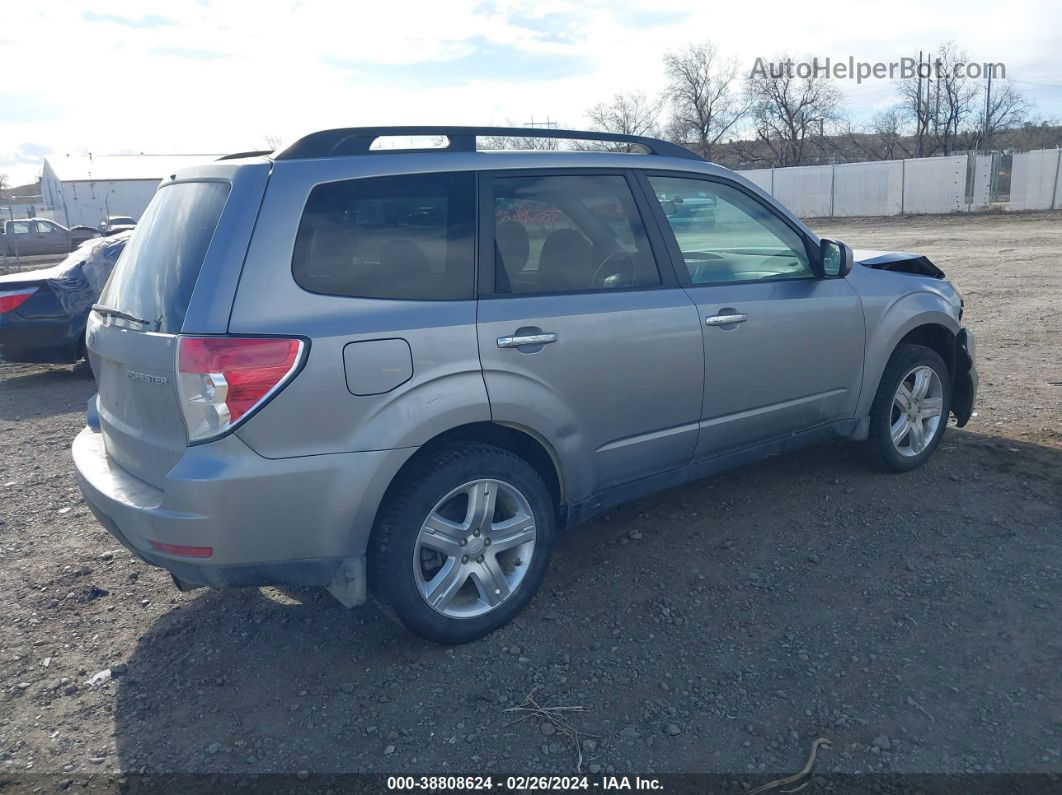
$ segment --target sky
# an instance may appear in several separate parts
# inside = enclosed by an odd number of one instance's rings
[[[619,93],[638,90],[657,97],[665,87],[662,55],[703,39],[715,42],[723,56],[737,58],[746,73],[758,57],[771,60],[782,54],[891,62],[953,40],[977,62],[1004,62],[1008,76],[1038,107],[1039,116],[1062,120],[1062,4],[1058,0],[954,1],[894,0],[889,3],[834,0],[740,3],[657,0],[438,0],[434,2],[214,0],[54,0],[10,6],[0,31],[0,171],[16,185],[38,178],[43,159],[90,153],[222,153],[264,148],[268,138],[289,141],[319,128],[383,124],[518,124],[549,119],[565,127],[587,127],[586,109]],[[890,80],[838,81],[854,121],[864,121],[895,102],[895,84]]]

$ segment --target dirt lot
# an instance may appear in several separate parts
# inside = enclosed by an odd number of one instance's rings
[[[929,466],[903,476],[870,473],[849,443],[828,444],[629,504],[567,535],[540,595],[516,623],[482,641],[452,649],[421,642],[389,622],[373,607],[348,612],[322,591],[270,589],[180,594],[163,573],[133,559],[96,524],[79,497],[68,454],[94,386],[87,368],[0,365],[0,775],[97,773],[104,782],[119,771],[199,771],[574,772],[578,760],[570,737],[505,711],[533,691],[540,704],[585,707],[566,718],[585,735],[583,771],[714,771],[761,776],[800,769],[815,737],[831,739],[816,770],[846,772],[1062,771],[1062,215],[1036,215],[835,221],[819,229],[859,247],[925,251],[966,294],[968,323],[978,336],[981,389],[977,415],[965,430],[951,429]],[[108,667],[114,678],[95,687],[86,680]]]

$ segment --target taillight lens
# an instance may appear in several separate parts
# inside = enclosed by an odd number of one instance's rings
[[[199,441],[217,436],[228,431],[291,379],[301,360],[304,345],[300,339],[275,338],[195,337],[180,336],[178,340],[177,370],[180,399],[190,441]]]
[[[35,293],[37,288],[34,287],[7,291],[0,291],[0,314],[6,313],[15,310],[31,296]]]

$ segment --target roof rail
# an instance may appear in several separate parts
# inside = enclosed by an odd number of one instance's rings
[[[273,153],[274,150],[254,150],[256,151],[237,152],[239,153],[228,154],[217,158],[217,161],[221,161],[253,157],[269,155]]]
[[[303,137],[275,155],[274,160],[321,158],[364,154],[391,153],[395,150],[371,150],[372,143],[382,136],[445,136],[450,140],[447,147],[424,149],[400,150],[404,152],[476,152],[476,137],[544,138],[597,141],[635,145],[642,148],[649,154],[698,160],[704,159],[685,147],[654,138],[614,133],[542,128],[442,126],[393,126],[389,127],[361,127],[333,129],[316,132]]]

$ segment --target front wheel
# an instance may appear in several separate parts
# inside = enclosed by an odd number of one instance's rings
[[[538,473],[526,461],[507,451],[486,444],[466,444],[432,451],[403,474],[381,509],[370,544],[370,588],[382,607],[417,635],[442,643],[463,643],[480,637],[507,623],[530,602],[545,576],[552,547],[555,511],[550,494]]]
[[[950,409],[951,379],[947,366],[938,354],[930,348],[912,344],[902,344],[894,351],[883,373],[870,413],[870,430],[867,442],[867,451],[872,464],[887,471],[900,472],[909,471],[923,464],[937,447],[946,427]]]

